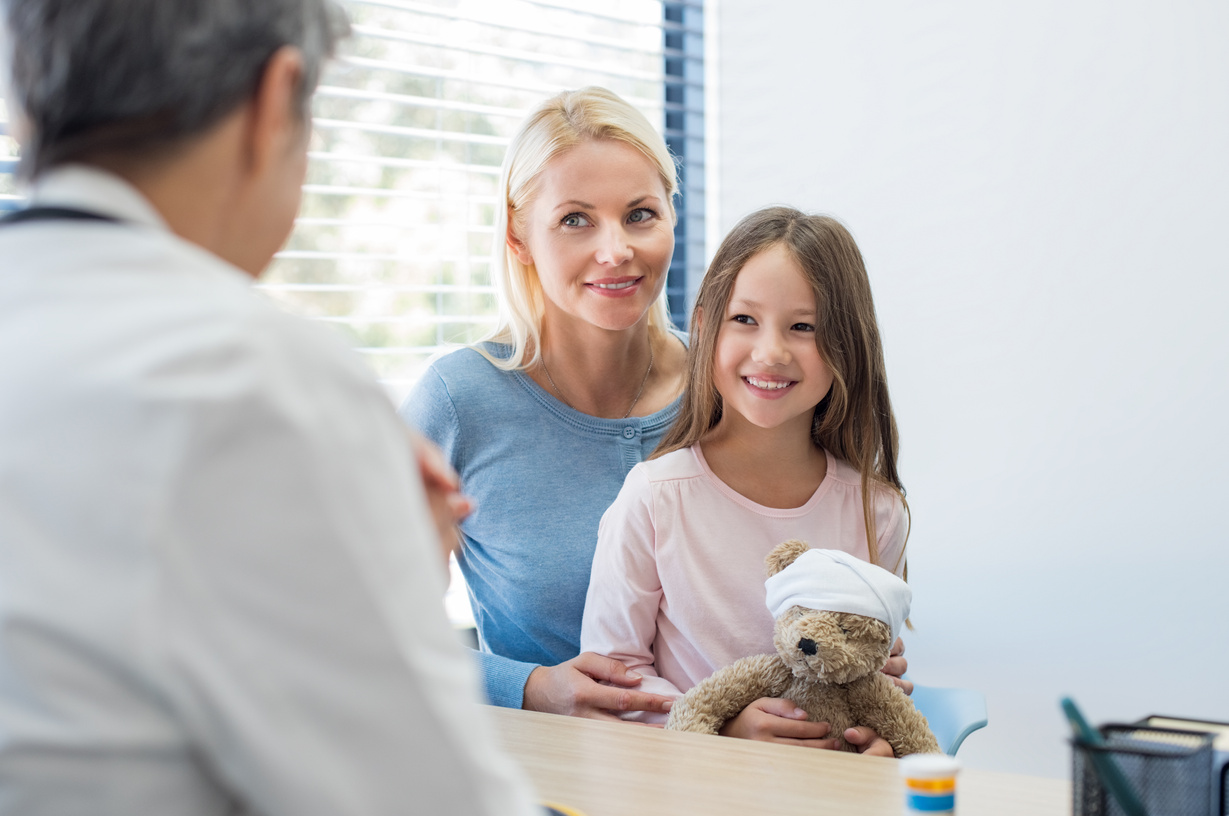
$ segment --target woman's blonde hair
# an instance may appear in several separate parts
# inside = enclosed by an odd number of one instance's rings
[[[718,337],[738,274],[753,255],[780,244],[798,263],[813,290],[818,314],[815,333],[817,349],[834,376],[830,391],[815,408],[811,436],[814,443],[856,468],[861,475],[868,550],[871,562],[879,564],[873,493],[878,486],[892,490],[904,501],[905,491],[897,470],[898,433],[889,398],[884,359],[868,277],[857,244],[844,226],[830,217],[806,214],[789,207],[769,207],[743,218],[722,242],[699,289],[692,320],[692,335],[687,358],[687,386],[678,418],[652,455],[652,459],[699,442],[719,423],[724,405],[716,388],[713,370]]]
[[[498,325],[475,347],[494,364],[509,371],[533,366],[540,357],[544,297],[535,267],[522,264],[506,241],[510,227],[514,235],[524,235],[529,207],[538,191],[538,179],[546,164],[555,156],[583,142],[593,140],[614,140],[634,147],[654,164],[663,182],[672,223],[676,218],[673,199],[678,191],[676,164],[663,138],[643,114],[608,89],[592,86],[557,94],[541,103],[523,122],[509,145],[502,167],[500,183],[501,199],[496,218],[492,272],[499,298]],[[664,330],[670,326],[665,289],[649,311],[650,330]],[[512,347],[507,358],[493,357],[482,348],[482,341],[502,342]]]

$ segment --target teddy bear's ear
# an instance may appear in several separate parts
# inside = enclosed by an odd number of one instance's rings
[[[793,562],[802,554],[811,548],[806,542],[791,539],[775,547],[768,555],[765,560],[766,575],[770,577],[778,573]]]

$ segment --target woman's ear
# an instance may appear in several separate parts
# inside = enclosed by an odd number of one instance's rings
[[[506,235],[506,242],[508,247],[522,264],[528,267],[533,265],[532,255],[526,243],[516,236],[511,222],[509,222]]]

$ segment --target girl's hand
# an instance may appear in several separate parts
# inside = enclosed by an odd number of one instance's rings
[[[895,754],[890,744],[885,740],[878,736],[874,730],[868,727],[863,726],[846,729],[843,735],[847,743],[857,748],[858,753],[867,755],[894,758]]]
[[[728,723],[718,732],[722,735],[832,750],[838,747],[838,738],[828,736],[830,729],[829,723],[806,721],[807,714],[788,699],[774,698],[759,698]],[[890,744],[869,727],[862,726],[846,729],[843,733],[844,741],[856,748],[858,753],[892,758],[895,754]]]
[[[619,661],[590,652],[585,652],[570,660],[553,667],[541,666],[532,671],[525,685],[522,708],[526,709],[589,718],[619,721],[619,717],[611,712],[634,711],[668,712],[673,701],[670,697],[629,690],[640,683],[641,676],[629,670]]]
[[[752,703],[733,719],[727,722],[718,733],[725,736],[826,749],[836,749],[837,739],[829,737],[830,725],[825,722],[807,722],[807,713],[795,705],[791,700],[779,698],[760,698]]]
[[[892,647],[889,659],[881,671],[890,677],[895,685],[903,690],[906,695],[911,695],[914,687],[913,682],[902,677],[907,671],[908,663],[904,656],[905,647],[903,639],[898,637]]]

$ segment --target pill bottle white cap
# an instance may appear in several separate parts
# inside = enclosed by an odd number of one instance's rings
[[[953,776],[960,770],[961,764],[956,758],[943,754],[912,754],[899,760],[899,770],[901,775],[907,778],[920,779],[939,779]]]

